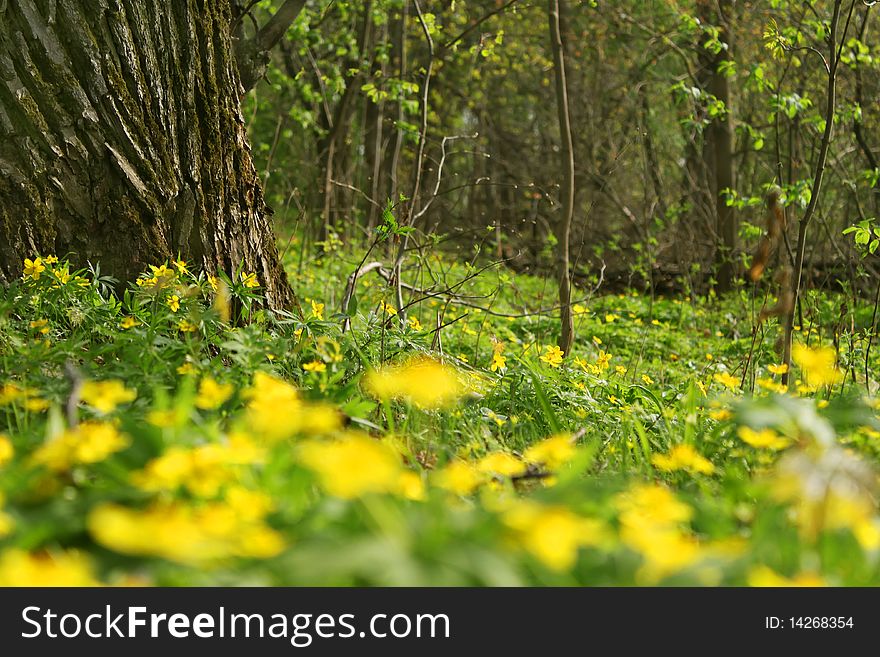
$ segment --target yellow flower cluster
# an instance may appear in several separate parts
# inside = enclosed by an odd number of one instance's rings
[[[124,435],[111,423],[90,421],[81,423],[76,427],[65,431],[41,445],[32,455],[31,460],[33,464],[43,466],[55,472],[63,472],[78,464],[90,464],[100,462],[112,454],[129,446],[129,439]]]
[[[238,480],[239,474],[235,466],[263,463],[265,456],[265,450],[255,445],[248,437],[238,434],[232,434],[226,443],[212,443],[192,448],[172,447],[150,462],[142,470],[132,474],[132,482],[141,489],[151,492],[172,491],[184,487],[196,496],[209,498],[217,495],[222,487]]]
[[[285,547],[284,537],[263,522],[262,515],[268,510],[265,505],[254,513],[246,513],[253,508],[245,498],[240,505],[227,501],[194,506],[178,502],[158,503],[141,510],[108,503],[96,507],[89,515],[87,525],[94,540],[107,548],[124,554],[154,556],[191,565],[208,565],[234,557],[247,558],[270,558],[280,553]]]
[[[424,493],[420,478],[414,473],[404,470],[399,454],[386,444],[363,434],[349,433],[339,440],[329,441],[309,440],[299,445],[297,453],[302,463],[315,472],[322,488],[330,494],[343,499],[352,499],[371,493],[397,493],[413,499],[420,499]]]
[[[338,411],[332,406],[318,403],[310,403],[302,400],[296,388],[282,380],[263,372],[256,372],[252,387],[245,392],[245,397],[249,399],[244,419],[243,428],[249,429],[271,443],[291,437],[298,433],[318,435],[332,433],[341,427],[341,418]]]
[[[82,400],[102,413],[107,414],[116,409],[119,405],[133,401],[138,396],[136,391],[125,387],[124,383],[119,380],[113,379],[104,381],[87,381],[83,383],[80,394]]]
[[[714,473],[714,466],[710,461],[701,455],[689,444],[675,445],[667,454],[655,454],[652,458],[652,463],[659,469],[665,471],[684,471],[696,474],[704,474],[708,475]]]
[[[390,366],[368,373],[364,380],[365,387],[370,394],[379,399],[385,400],[396,399],[404,399],[423,409],[435,409],[449,406],[458,400],[466,391],[466,387],[461,381],[455,369],[429,358],[417,358],[401,364]]]
[[[620,535],[622,542],[642,555],[644,562],[637,574],[642,583],[653,583],[666,576],[691,565],[699,558],[699,545],[694,537],[682,530],[681,526],[692,518],[693,510],[674,496],[667,488],[658,485],[640,484],[616,497],[616,505],[619,511]]]

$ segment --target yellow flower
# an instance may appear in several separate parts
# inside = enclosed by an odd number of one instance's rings
[[[368,493],[396,492],[399,488],[402,467],[399,457],[390,447],[365,435],[351,434],[340,441],[328,442],[311,440],[301,444],[298,450],[299,457],[303,463],[317,474],[322,487],[330,494],[345,499],[352,499]]]
[[[604,318],[606,323],[611,323],[615,321],[618,317],[618,316],[612,313],[607,313]]]
[[[4,434],[0,434],[0,468],[12,460],[14,453],[14,448],[9,438]],[[0,502],[2,502],[2,498],[0,498]]]
[[[760,388],[780,394],[787,392],[787,386],[781,383],[779,383],[770,378],[757,378],[756,383]]]
[[[243,418],[243,425],[256,433],[269,442],[275,442],[292,436],[297,433],[316,435],[333,433],[341,427],[341,417],[335,408],[326,404],[306,402],[300,399],[298,392],[293,386],[277,378],[262,372],[257,372],[254,377],[253,386],[244,393],[249,400],[246,413]]]
[[[792,358],[799,367],[803,373],[807,386],[814,389],[824,385],[832,385],[841,381],[842,375],[836,364],[837,354],[833,347],[821,347],[813,349],[799,343],[792,346]]]
[[[709,412],[709,417],[717,421],[724,421],[730,419],[732,415],[731,411],[727,409],[717,409]]]
[[[767,566],[762,565],[753,568],[749,571],[747,579],[749,587],[822,587],[827,585],[823,579],[817,574],[806,572],[797,574],[793,578],[789,578],[779,575]]]
[[[496,474],[504,476],[513,476],[522,474],[526,469],[526,465],[511,454],[504,452],[493,452],[488,454],[479,461],[476,466],[479,471],[489,474]]]
[[[648,385],[652,385],[655,383],[653,379],[648,375],[647,374],[643,374],[641,378],[644,383]]]
[[[131,316],[127,316],[120,322],[120,327],[125,330],[132,328],[140,324],[140,322]]]
[[[87,381],[83,383],[80,394],[82,400],[104,414],[112,412],[118,405],[133,401],[137,396],[137,391],[126,388],[123,381],[116,379],[102,381]]]
[[[707,361],[712,361],[714,358],[713,354],[709,353],[707,353],[706,352],[705,357]]]
[[[739,379],[726,372],[719,372],[714,375],[714,380],[729,389],[733,390],[737,389],[740,385]]]
[[[564,506],[543,506],[537,503],[523,500],[516,503],[502,513],[502,520],[513,532],[514,540],[551,570],[562,571],[570,570],[575,564],[580,547],[602,545],[607,539],[607,533],[601,521],[580,517]]]
[[[403,364],[391,366],[367,374],[364,381],[365,388],[375,397],[381,399],[406,399],[422,408],[439,408],[450,405],[459,399],[466,391],[465,386],[460,382],[455,370],[436,361],[426,358],[416,358]]]
[[[172,312],[177,312],[180,307],[180,299],[178,295],[172,295],[166,299],[166,304]]]
[[[176,372],[181,375],[186,375],[191,374],[195,372],[195,366],[190,362],[186,362],[176,368]]]
[[[187,266],[184,260],[180,260],[172,261],[173,266],[177,269],[179,274],[187,273]]]
[[[208,498],[216,496],[222,487],[236,482],[239,478],[238,466],[262,463],[265,459],[265,451],[257,446],[248,438],[240,434],[232,434],[226,443],[210,443],[190,449],[178,446],[169,448],[160,456],[148,462],[142,470],[132,473],[132,483],[140,489],[150,492],[172,492],[184,486],[195,496]]]
[[[40,257],[38,257],[33,261],[28,258],[24,258],[24,265],[23,278],[31,277],[34,281],[39,279],[41,274],[46,268]]]
[[[777,434],[777,433],[768,427],[757,432],[748,426],[740,426],[737,431],[739,438],[751,446],[757,448],[768,448],[774,450],[778,450],[783,449],[791,444],[790,440]]]
[[[150,268],[153,273],[153,277],[156,279],[165,280],[175,278],[176,275],[174,271],[168,268],[167,264],[162,264],[164,265],[158,266],[150,265]]]
[[[783,363],[784,364],[772,364],[768,366],[768,370],[773,374],[779,374],[779,375],[787,373],[789,368],[787,364]]]
[[[325,306],[323,303],[319,303],[313,300],[310,302],[311,308],[311,316],[319,320],[324,320],[324,314],[323,316]]]
[[[555,470],[572,459],[576,453],[576,449],[572,442],[572,437],[567,434],[558,434],[532,445],[524,451],[524,459],[531,463],[541,464],[551,470]]]
[[[45,264],[50,265],[52,265],[58,263],[58,258],[53,255],[49,255],[51,256],[47,256],[44,260]]]
[[[88,464],[102,461],[110,455],[127,447],[130,441],[111,424],[90,421],[79,424],[76,428],[68,430],[42,444],[33,454],[31,458],[34,464],[43,465],[52,471],[61,472],[76,464]]]
[[[156,504],[143,510],[137,510],[110,503],[100,505],[89,514],[87,524],[89,531],[96,542],[118,553],[159,557],[187,564],[196,565],[234,558],[271,558],[284,550],[284,541],[280,534],[263,523],[261,519],[250,518],[228,503],[215,503],[192,507],[181,503],[173,502]]]
[[[485,476],[470,463],[460,460],[453,460],[442,469],[433,473],[433,481],[438,487],[458,495],[468,495],[481,485],[485,480]]]
[[[602,344],[602,340],[598,337],[597,336],[593,336],[592,339],[593,343],[598,346]]]
[[[714,466],[710,461],[701,455],[691,446],[691,445],[684,444],[673,447],[668,454],[655,454],[652,458],[652,463],[659,469],[665,471],[674,471],[683,470],[688,472],[708,475],[714,473]]]
[[[205,410],[216,409],[230,398],[234,390],[234,386],[229,383],[219,383],[212,378],[208,377],[201,381],[195,401],[197,407]]]
[[[303,370],[310,372],[315,372],[317,373],[326,371],[326,365],[323,361],[315,360],[310,362],[303,365]]]
[[[607,370],[610,366],[610,362],[612,355],[608,353],[601,349],[596,359],[596,367],[601,371]]]
[[[241,272],[240,277],[242,282],[245,287],[250,288],[254,288],[259,287],[259,282],[255,273],[249,273]]]
[[[190,332],[194,332],[198,329],[198,325],[186,319],[182,319],[178,325],[179,330],[184,333]]]
[[[563,362],[564,354],[558,346],[544,346],[545,354],[540,356],[540,360],[547,363],[553,367],[558,367]]]
[[[390,316],[393,316],[397,314],[397,310],[394,306],[387,303],[384,300],[380,302],[380,307],[381,311],[386,313]]]
[[[404,470],[400,475],[397,488],[403,497],[410,500],[419,501],[425,499],[425,487],[423,479],[418,473],[408,470]]]
[[[408,319],[409,327],[413,330],[418,331],[422,331],[422,326],[418,318],[413,316]]]
[[[694,510],[680,501],[666,488],[655,485],[640,484],[616,497],[615,503],[620,513],[620,538],[624,544],[642,554],[645,562],[636,575],[642,582],[655,582],[665,576],[690,565],[699,558],[699,545],[693,537],[685,534],[679,526],[691,519]]]
[[[0,587],[89,587],[101,585],[94,577],[91,563],[85,555],[77,551],[27,552],[11,547],[0,554]]]
[[[492,362],[490,365],[490,370],[493,372],[506,367],[506,358],[502,354],[498,352],[494,352]]]
[[[29,322],[29,328],[38,330],[37,331],[41,334],[45,335],[49,333],[50,329],[48,325],[48,320],[44,319]]]
[[[627,371],[628,371],[626,367],[621,365],[617,365],[616,367],[615,365],[615,372],[620,375],[622,376],[626,375]]]

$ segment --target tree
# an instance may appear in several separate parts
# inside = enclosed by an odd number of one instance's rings
[[[0,283],[20,276],[22,258],[36,253],[71,254],[79,263],[100,261],[103,270],[128,281],[149,265],[179,256],[211,272],[255,271],[264,287],[269,307],[281,308],[293,299],[280,264],[267,208],[248,144],[239,102],[244,90],[237,67],[233,31],[239,23],[232,0],[122,2],[10,0],[0,7]],[[296,2],[288,2],[246,48],[239,39],[238,50],[247,53],[245,81],[250,86],[260,77],[258,62],[295,17]]]
[[[548,0],[548,18],[555,73],[555,87],[561,143],[560,163],[563,179],[561,187],[562,215],[557,221],[556,227],[557,245],[557,266],[559,281],[559,300],[561,328],[559,342],[559,348],[568,355],[574,340],[573,319],[571,304],[571,287],[569,249],[571,226],[574,212],[575,192],[574,180],[575,168],[571,124],[568,105],[568,94],[566,81],[564,48],[560,26],[560,0]]]
[[[708,63],[708,90],[722,108],[718,116],[714,117],[709,127],[708,140],[708,168],[712,173],[713,192],[716,212],[716,228],[720,242],[716,251],[717,278],[719,291],[728,291],[732,289],[735,275],[735,251],[737,238],[737,226],[734,208],[727,201],[725,191],[734,189],[734,169],[733,124],[729,76],[732,72],[733,59],[731,49],[730,26],[733,20],[733,0],[721,0],[711,3],[706,0],[699,0],[698,7],[700,14],[707,23],[715,12],[708,5],[715,4],[717,11],[718,29],[717,38],[710,39],[711,53]]]

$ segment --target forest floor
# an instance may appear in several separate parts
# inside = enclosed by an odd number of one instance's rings
[[[749,290],[727,297],[650,297],[638,292],[608,295],[581,289],[575,310],[576,348],[566,360],[555,346],[557,320],[553,283],[494,267],[481,270],[430,253],[406,271],[406,319],[395,310],[394,294],[376,268],[359,279],[346,316],[340,310],[346,283],[363,254],[337,251],[306,260],[292,250],[284,258],[303,313],[273,315],[259,308],[259,288],[249,271],[218,280],[190,271],[185,263],[158,263],[119,299],[106,279],[46,256],[24,262],[24,277],[0,298],[0,584],[289,585],[795,585],[880,585],[880,520],[876,501],[880,430],[877,347],[868,368],[873,394],[867,393],[865,355],[872,308],[859,305],[841,320],[840,299],[822,292],[804,295],[790,393],[782,385],[775,319],[754,328],[762,301]]]

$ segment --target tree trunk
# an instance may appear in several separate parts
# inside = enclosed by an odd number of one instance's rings
[[[241,89],[230,35],[230,0],[177,0],[173,2],[118,0],[9,0],[0,5],[0,279],[5,283],[21,275],[22,258],[36,254],[70,255],[76,263],[100,262],[103,271],[130,281],[148,266],[179,256],[211,273],[257,272],[271,308],[286,307],[294,298],[281,266],[259,179],[252,158],[239,105]]]
[[[723,114],[714,118],[708,130],[709,153],[711,157],[708,163],[712,172],[713,190],[716,219],[716,229],[719,240],[716,249],[717,288],[721,292],[732,290],[736,271],[735,256],[738,230],[734,208],[727,204],[724,191],[734,188],[734,136],[729,79],[725,73],[724,65],[732,61],[732,49],[730,27],[732,21],[733,4],[731,0],[719,0],[715,2],[700,0],[699,11],[704,20],[719,25],[719,39],[726,47],[713,56],[708,62],[708,91],[724,105],[725,110]],[[717,7],[717,11],[713,10],[710,5]]]
[[[571,304],[571,286],[569,254],[570,233],[574,210],[575,188],[574,189],[575,167],[565,68],[564,50],[560,26],[560,10],[561,0],[548,0],[548,15],[555,74],[556,97],[561,143],[561,158],[560,162],[563,180],[560,190],[562,205],[562,215],[556,224],[557,246],[557,264],[559,280],[559,300],[561,329],[558,346],[567,355],[570,351],[574,340],[573,319]]]

